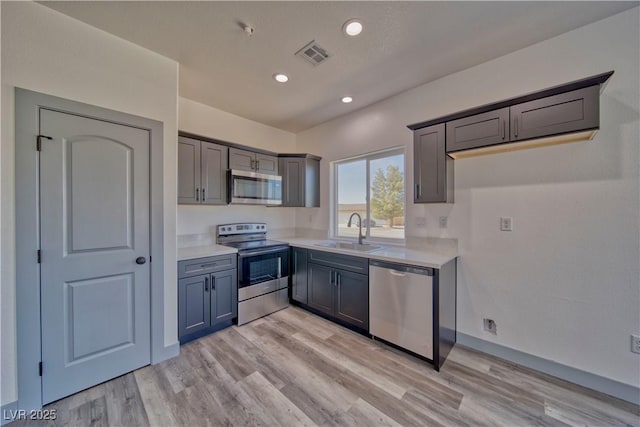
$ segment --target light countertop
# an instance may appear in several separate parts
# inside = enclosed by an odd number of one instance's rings
[[[277,240],[287,241],[292,246],[347,255],[356,256],[383,261],[426,267],[436,268],[438,269],[458,256],[457,251],[451,250],[409,249],[405,247],[395,246],[387,246],[383,245],[381,249],[369,252],[363,252],[352,250],[327,247],[321,246],[317,246],[318,243],[326,242],[328,240],[314,240],[298,238],[278,239]]]
[[[178,248],[177,253],[177,260],[179,261],[198,258],[208,257],[231,254],[237,253],[237,249],[221,245],[213,244],[212,245],[202,246],[193,246]]]

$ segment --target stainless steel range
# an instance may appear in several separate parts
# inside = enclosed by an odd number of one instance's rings
[[[217,244],[238,248],[238,325],[244,324],[261,317],[287,307],[288,301],[289,246],[286,242],[267,240],[267,225],[263,223],[236,223],[217,226]]]

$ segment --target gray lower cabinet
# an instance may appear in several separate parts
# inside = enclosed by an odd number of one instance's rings
[[[600,86],[596,85],[573,91],[510,106],[512,124],[511,129],[511,141],[517,141],[562,134],[584,130],[598,129],[599,125],[599,96]]]
[[[327,314],[331,315],[335,315],[334,302],[334,281],[333,283],[334,270],[330,267],[325,266],[313,263],[308,263],[308,305],[313,308]]]
[[[341,255],[318,251],[309,251],[307,267],[307,306],[343,322],[357,327],[368,332],[369,322],[369,298],[368,275],[355,272],[361,270],[363,262],[368,266],[368,259]],[[312,258],[319,262],[311,262]]]
[[[414,203],[453,203],[454,161],[446,154],[446,146],[445,123],[414,130]]]
[[[211,274],[210,302],[211,308],[211,325],[216,326],[223,322],[229,321],[237,317],[238,303],[237,276],[237,272],[234,268],[233,270],[227,270]]]
[[[279,160],[279,171],[282,177],[283,199],[282,206],[293,207],[320,207],[320,159],[314,156],[302,155],[280,155]]]
[[[229,148],[229,169],[237,170],[241,170],[273,175],[278,175],[278,157],[254,152],[248,150],[244,150],[231,147],[233,148]]]
[[[336,288],[335,303],[335,316],[339,319],[365,330],[369,330],[369,287],[368,276],[343,270],[336,270],[335,280],[337,284]]]
[[[237,316],[237,258],[235,254],[203,258],[181,261],[178,264],[178,331],[179,341],[183,343],[219,329],[221,325],[228,324]]]
[[[178,304],[179,320],[178,324],[179,332],[179,337],[185,336],[207,330],[211,325],[209,290],[208,283],[209,275],[201,275],[193,277],[178,280]]]
[[[307,249],[303,248],[291,247],[291,258],[292,266],[290,275],[291,279],[291,298],[296,301],[304,304],[308,304],[308,292],[307,269]]]
[[[180,136],[178,142],[178,204],[208,204],[213,205],[226,204],[228,147],[208,142]]]
[[[510,141],[509,130],[509,107],[504,108],[451,121],[446,123],[446,152],[452,152],[469,149],[504,143]]]

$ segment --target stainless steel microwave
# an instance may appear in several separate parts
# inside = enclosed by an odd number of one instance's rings
[[[276,205],[282,205],[282,177],[277,175],[271,175],[253,172],[237,170],[229,170],[229,203],[234,204]]]

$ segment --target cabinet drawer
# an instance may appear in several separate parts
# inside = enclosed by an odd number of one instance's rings
[[[313,262],[324,265],[354,272],[366,275],[368,275],[368,259],[364,258],[345,255],[328,252],[309,250],[308,255],[308,262]]]
[[[181,278],[210,273],[230,269],[235,269],[237,265],[237,254],[231,254],[229,255],[192,259],[193,260],[178,261],[178,278]]]
[[[509,107],[500,109],[452,121],[446,123],[446,151],[451,152],[504,143],[509,141]]]

